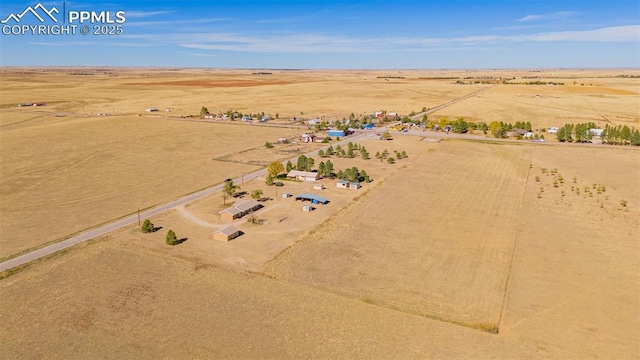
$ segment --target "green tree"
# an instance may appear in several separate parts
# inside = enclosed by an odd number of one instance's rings
[[[266,178],[266,183],[269,187],[270,186],[274,185],[274,180],[272,176],[270,175],[272,174],[268,174]]]
[[[632,134],[631,130],[628,125],[624,125],[621,130],[620,135],[622,142],[625,145],[632,140],[631,139]]]
[[[311,157],[307,157],[305,163],[305,171],[312,171],[315,163],[314,158]]]
[[[330,145],[327,149],[326,154],[327,156],[331,156],[335,154],[335,153],[334,149],[332,145]]]
[[[368,175],[363,169],[360,173],[360,180],[368,183],[372,182],[372,181]]]
[[[364,146],[361,146],[360,151],[362,158],[366,160],[370,159],[369,153],[368,152]]]
[[[167,234],[166,237],[166,243],[169,245],[173,245],[171,246],[178,244],[178,240],[176,235],[174,231],[170,229],[169,229]]]
[[[407,156],[406,151],[403,150],[401,153],[402,157],[404,158],[408,158],[408,154]]]
[[[325,156],[325,152],[321,149],[319,150],[318,151],[318,155],[320,158],[324,158]]]
[[[267,171],[273,178],[277,178],[279,174],[283,173],[286,170],[280,161],[274,161],[268,166]]]
[[[355,157],[355,153],[354,152],[353,147],[349,147],[351,148],[348,148],[346,155],[346,157],[350,158],[354,158]]]
[[[381,136],[381,139],[386,140],[392,140],[393,138],[389,132],[388,131],[384,131]]]
[[[229,180],[224,183],[222,191],[223,200],[223,204],[227,205],[226,204],[226,199],[233,196],[235,193],[238,188],[239,190],[239,186],[234,185],[233,181]]]
[[[200,110],[200,116],[201,118],[205,116],[204,115],[208,113],[209,112],[207,108],[203,106],[202,106]]]
[[[265,145],[264,146],[269,149],[273,148],[275,146],[270,142],[265,142]]]
[[[150,220],[146,219],[143,223],[141,227],[141,232],[144,233],[149,233],[154,232],[155,228],[153,224]]]
[[[276,119],[279,119],[279,113],[276,113],[275,116]]]
[[[468,130],[468,123],[462,118],[458,118],[451,123],[453,133],[466,133]]]
[[[305,155],[301,155],[298,157],[296,169],[300,171],[309,171],[306,170],[307,162],[307,158]]]
[[[324,172],[323,176],[326,177],[331,177],[334,171],[334,167],[333,163],[329,160],[328,159],[324,166]]]
[[[293,165],[291,161],[289,161],[291,160],[287,161],[286,168],[286,172],[288,173],[293,169]]]
[[[636,129],[634,129],[630,139],[630,144],[634,146],[640,146],[640,131]]]
[[[318,173],[322,176],[324,176],[325,172],[325,163],[321,161],[318,166]]]
[[[390,164],[394,164],[395,162],[394,158],[393,157],[389,157],[387,160],[388,163]]]
[[[382,161],[382,156],[380,152],[378,150],[375,155],[375,157],[381,161]]]
[[[257,200],[261,198],[263,194],[263,191],[261,189],[257,189],[253,191],[252,190],[251,197],[256,200]]]

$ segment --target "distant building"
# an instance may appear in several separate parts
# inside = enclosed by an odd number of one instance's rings
[[[211,119],[215,118],[215,115],[210,113],[206,113],[202,116],[206,119]]]
[[[552,134],[554,134],[558,132],[558,128],[556,127],[550,127],[547,129],[547,133]]]
[[[350,189],[352,190],[356,190],[360,188],[361,186],[359,182],[351,182],[349,186]]]
[[[296,201],[299,200],[304,202],[305,201],[309,201],[313,204],[322,204],[324,205],[329,203],[329,200],[323,197],[313,194],[308,193],[306,194],[301,194],[296,196]]]
[[[336,182],[336,187],[341,188],[345,188],[345,189],[349,187],[350,182],[346,180],[340,180]]]
[[[375,128],[375,124],[371,123],[367,124],[362,125],[362,128],[365,129],[373,129]]]
[[[158,110],[158,108],[156,107],[149,107],[145,110],[148,112],[157,112]]]
[[[321,123],[320,119],[316,118],[315,118],[308,120],[308,124],[311,125],[316,125]]]

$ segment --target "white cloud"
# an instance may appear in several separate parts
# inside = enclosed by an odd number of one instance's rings
[[[577,12],[569,11],[561,11],[563,12],[558,12],[546,14],[533,14],[527,15],[521,18],[515,21],[522,22],[533,21],[556,20],[565,18],[577,15]]]
[[[204,50],[286,53],[321,53],[332,52],[343,53],[406,50],[425,50],[433,46],[472,46],[507,43],[546,42],[640,42],[640,25],[610,27],[591,30],[552,32],[516,35],[484,35],[450,38],[360,38],[333,36],[317,34],[277,35],[267,36],[255,36],[221,33],[202,33],[181,35],[173,38],[177,45],[188,48]]]

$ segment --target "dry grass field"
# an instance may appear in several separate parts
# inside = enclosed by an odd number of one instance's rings
[[[269,199],[255,215],[266,223],[254,226],[241,219],[233,223],[246,234],[230,242],[213,241],[210,234],[224,224],[217,212],[225,207],[219,193],[151,218],[160,231],[143,235],[135,224],[81,245],[0,280],[0,353],[7,358],[303,358],[318,359],[477,358],[630,359],[640,358],[640,169],[637,148],[582,144],[544,144],[451,139],[438,142],[398,133],[393,141],[359,140],[372,156],[383,149],[405,151],[410,157],[390,164],[376,160],[330,158],[336,170],[354,166],[365,170],[375,181],[356,191],[335,188],[335,182],[324,178],[325,190],[313,190],[309,184],[286,181],[281,191],[318,193],[332,201],[311,213],[301,212],[302,203],[280,197],[260,179],[244,182],[242,190],[262,189]],[[70,69],[0,69],[0,198],[0,257],[5,257],[153,205],[254,170],[272,160],[288,158],[318,148],[300,144],[280,145],[268,150],[262,145],[283,136],[296,137],[305,127],[268,127],[228,121],[202,122],[181,118],[207,106],[211,112],[233,110],[281,115],[275,124],[288,125],[292,116],[336,118],[382,110],[406,113],[441,104],[489,85],[454,85],[448,77],[540,76],[540,80],[565,82],[565,86],[496,85],[478,95],[440,110],[434,116],[467,117],[471,120],[531,121],[534,127],[606,118],[613,124],[639,125],[638,79],[612,77],[621,74],[638,74],[638,70],[582,71],[274,71],[272,75],[253,75],[249,70],[85,69],[91,76],[69,75]],[[168,228],[187,240],[174,247],[164,243]],[[18,102],[47,102],[46,107],[16,108]],[[150,114],[143,109],[155,105],[162,111]]]

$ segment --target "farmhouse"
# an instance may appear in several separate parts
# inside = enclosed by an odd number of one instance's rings
[[[213,233],[213,239],[216,240],[225,241],[229,241],[233,239],[238,237],[243,234],[242,232],[233,226],[229,226],[218,230]]]
[[[296,179],[294,180],[303,181],[307,181],[314,182],[318,180],[319,178],[319,173],[317,172],[309,172],[296,170],[292,170],[287,174],[287,178]]]
[[[236,219],[241,218],[246,215],[263,207],[264,206],[255,200],[240,200],[235,203],[230,207],[224,210],[219,212],[222,219],[228,221],[232,221]]]
[[[304,194],[301,194],[296,196],[296,201],[298,200],[305,201],[309,201],[313,204],[322,204],[324,205],[329,203],[329,200],[323,197],[314,194],[308,193]]]

